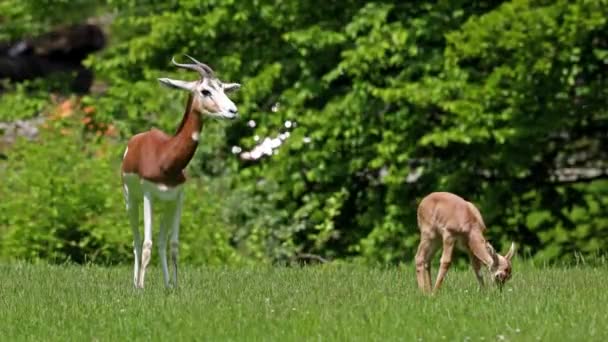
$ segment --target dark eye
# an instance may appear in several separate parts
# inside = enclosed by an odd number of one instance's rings
[[[207,97],[211,96],[211,92],[205,89],[203,89],[202,91],[201,89],[201,94],[206,97]]]

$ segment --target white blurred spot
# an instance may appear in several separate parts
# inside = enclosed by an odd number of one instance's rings
[[[286,120],[288,121],[285,121],[284,125],[287,129],[288,128],[292,127],[292,122],[290,120]]]
[[[303,143],[304,143],[306,144],[311,142],[311,138],[309,137],[304,137],[303,139]]]
[[[282,140],[280,138],[270,139],[270,145],[273,149],[277,148],[282,144]]]
[[[256,122],[253,120],[249,120],[247,124],[248,126],[252,128],[256,127]]]
[[[261,149],[262,153],[268,155],[272,155],[272,141],[269,137],[265,138],[261,145]]]
[[[423,168],[421,167],[417,167],[417,168],[409,173],[408,174],[406,178],[406,182],[409,183],[414,183],[422,176],[423,172]]]
[[[385,166],[384,166],[380,169],[379,176],[380,180],[383,181],[385,177],[389,175],[388,168]]]
[[[278,149],[289,136],[289,132],[285,132],[280,134],[274,138],[266,137],[251,150],[241,153],[241,149],[239,147],[237,152],[236,146],[232,148],[232,152],[236,154],[240,153],[240,157],[241,159],[246,160],[256,160],[260,158],[265,155],[270,156],[278,154]],[[260,137],[256,135],[254,138],[255,141],[259,141]]]
[[[279,104],[278,102],[276,103],[271,107],[271,111],[276,113],[279,109]]]
[[[255,142],[259,141],[260,137],[257,135],[256,135],[253,137],[254,141],[257,141]]]
[[[231,151],[233,154],[237,154],[241,152],[242,150],[242,148],[238,146],[233,146],[231,150]]]

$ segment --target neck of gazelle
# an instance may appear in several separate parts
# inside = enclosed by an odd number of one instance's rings
[[[476,230],[472,230],[469,235],[468,242],[469,248],[473,255],[478,259],[491,271],[496,265],[495,264],[496,260],[494,255],[492,255],[486,246],[487,242],[480,231]]]
[[[193,96],[191,94],[188,99],[188,103],[181,122],[174,136],[168,142],[165,146],[161,155],[161,167],[164,172],[171,174],[177,174],[182,172],[187,166],[191,160],[198,146],[198,141],[203,124],[201,115],[194,110]]]

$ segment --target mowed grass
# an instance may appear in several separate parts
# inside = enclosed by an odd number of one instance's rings
[[[441,293],[431,297],[421,295],[416,288],[413,266],[378,268],[350,265],[330,265],[303,267],[221,268],[182,267],[180,289],[164,290],[159,269],[154,266],[149,272],[145,291],[132,289],[132,272],[129,267],[57,266],[20,264],[0,265],[0,338],[4,341],[92,341],[160,340],[251,341],[419,341],[509,340],[516,341],[608,341],[608,267],[540,268],[516,263],[514,277],[501,293],[496,288],[478,289],[471,270],[451,269]]]

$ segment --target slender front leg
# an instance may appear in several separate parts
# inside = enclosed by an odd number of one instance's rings
[[[142,250],[141,239],[138,227],[139,221],[139,209],[137,203],[137,199],[131,194],[130,194],[128,186],[125,183],[123,186],[127,212],[128,213],[130,225],[132,229],[133,237],[134,270],[134,286],[138,287],[139,266],[140,266]]]
[[[453,238],[449,237],[444,239],[443,244],[443,250],[442,255],[440,261],[440,266],[439,270],[433,291],[434,292],[438,291],[449,268],[451,264],[452,259],[452,255],[455,242]]]
[[[142,256],[142,263],[140,271],[138,288],[144,288],[144,281],[146,270],[151,258],[152,238],[152,217],[153,211],[151,194],[148,192],[144,192],[144,238]]]
[[[168,229],[171,227],[173,218],[173,213],[175,205],[171,202],[164,210],[160,225],[160,230],[158,240],[158,248],[159,256],[165,287],[170,287],[170,282],[167,259],[167,251]]]
[[[484,287],[484,282],[483,277],[481,271],[481,262],[474,254],[470,252],[469,255],[470,260],[472,268],[474,272],[480,287]]]
[[[170,240],[171,248],[171,258],[173,266],[173,275],[174,285],[177,289],[178,283],[178,263],[179,241],[179,228],[181,215],[181,211],[183,202],[183,189],[177,197],[177,198],[173,212],[172,222],[171,241]]]
[[[435,251],[435,244],[432,240],[427,237],[423,235],[420,242],[415,258],[417,280],[419,288],[424,292],[428,294],[431,290],[431,259]]]
[[[478,234],[471,234],[468,239],[468,247],[472,254],[489,269],[492,270],[494,266],[495,262],[493,257],[488,251],[486,246],[486,242],[484,238]]]

